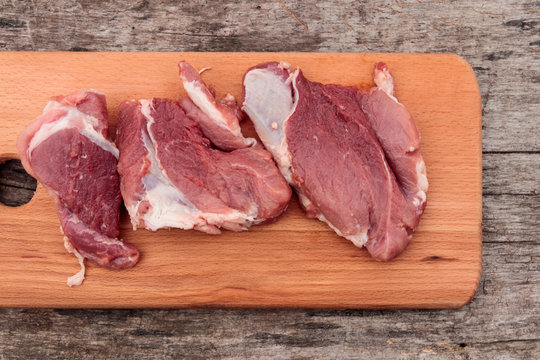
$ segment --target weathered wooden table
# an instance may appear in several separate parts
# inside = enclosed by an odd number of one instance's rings
[[[364,2],[348,1],[247,1],[231,4],[221,1],[194,1],[181,5],[174,1],[113,1],[104,3],[91,1],[0,1],[0,50],[147,51],[294,51],[371,52],[450,52],[460,54],[474,67],[481,88],[483,102],[483,277],[473,302],[459,310],[424,311],[250,310],[0,310],[0,359],[59,358],[156,358],[351,358],[411,359],[424,358],[453,359],[534,359],[540,354],[540,134],[540,3],[533,1],[449,1],[405,0]],[[23,181],[16,166],[6,165],[0,171],[0,200],[5,203],[20,202],[30,184]]]

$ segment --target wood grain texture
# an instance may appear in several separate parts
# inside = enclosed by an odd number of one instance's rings
[[[133,232],[128,218],[124,215],[121,224],[121,238],[139,247],[143,258],[134,269],[113,272],[90,265],[84,286],[68,289],[64,279],[78,267],[75,258],[64,251],[53,202],[41,184],[31,202],[18,208],[0,207],[0,226],[3,230],[0,246],[0,304],[4,306],[103,307],[178,307],[209,306],[244,307],[427,308],[460,307],[471,299],[479,282],[481,269],[481,187],[480,96],[473,71],[464,60],[454,55],[405,54],[191,53],[0,53],[0,68],[7,70],[0,77],[4,91],[0,101],[11,105],[0,109],[0,118],[12,119],[0,125],[0,157],[15,157],[15,138],[31,120],[38,115],[51,94],[66,94],[81,88],[94,88],[106,93],[113,128],[119,103],[125,99],[159,97],[174,98],[184,96],[177,74],[177,60],[184,59],[198,68],[211,67],[203,76],[221,98],[228,91],[240,99],[242,76],[249,67],[269,60],[282,60],[301,67],[306,77],[314,81],[371,87],[373,66],[378,61],[386,61],[395,78],[396,95],[412,114],[423,137],[422,147],[430,181],[429,203],[409,249],[396,260],[388,263],[375,262],[368,254],[336,235],[323,223],[306,218],[295,201],[275,224],[258,226],[242,233],[226,232],[217,237],[194,231],[164,230],[153,233],[142,230]],[[245,133],[254,134],[251,124],[245,123]]]
[[[540,216],[540,169],[535,161],[540,150],[539,94],[540,32],[539,2],[527,0],[467,1],[426,0],[372,1],[281,1],[308,26],[308,32],[276,1],[244,1],[231,4],[217,0],[183,2],[161,1],[67,1],[36,0],[31,2],[0,0],[0,50],[185,51],[447,52],[461,54],[473,67],[481,89],[483,108],[483,272],[479,288],[472,303],[458,310],[391,311],[365,310],[330,311],[322,310],[92,310],[0,309],[0,359],[56,358],[176,359],[181,358],[319,359],[328,358],[355,359],[532,359],[539,353],[540,297],[538,220]]]

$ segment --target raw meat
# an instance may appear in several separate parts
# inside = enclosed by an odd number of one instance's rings
[[[216,100],[212,90],[208,88],[202,80],[198,72],[188,63],[181,61],[179,64],[180,77],[188,97],[181,100],[181,104],[188,115],[198,122],[201,129],[205,136],[209,138],[217,147],[227,151],[251,146],[255,144],[256,140],[252,138],[244,138],[239,125],[242,115],[233,96],[229,94],[220,102]]]
[[[211,97],[205,100],[203,108],[198,107],[193,92],[189,91],[192,101],[184,99],[179,102],[165,99],[136,100],[126,101],[120,106],[116,141],[120,151],[119,172],[121,176],[121,190],[134,228],[141,227],[154,231],[161,228],[175,227],[185,229],[195,229],[213,234],[220,233],[219,227],[235,231],[246,230],[249,226],[273,220],[284,211],[290,199],[291,189],[276,167],[270,154],[259,145],[248,147],[238,127],[238,133],[229,131],[229,126],[222,126],[224,112],[230,118],[227,124],[237,126],[239,121],[230,98],[227,105],[219,104],[199,78],[196,93]],[[207,135],[215,145],[224,148],[227,152],[213,147]],[[181,63],[180,67],[190,68],[187,64]]]
[[[407,110],[393,95],[393,80],[385,64],[376,64],[374,75],[377,86],[369,91],[360,91],[356,88],[337,85],[325,85],[307,80],[299,69],[291,73],[288,64],[272,62],[259,65],[249,70],[244,77],[244,110],[254,123],[257,133],[266,147],[273,155],[282,173],[297,192],[307,215],[325,222],[339,235],[348,239],[360,247],[365,245],[375,259],[385,261],[391,260],[406,248],[424,210],[428,185],[425,166],[419,147],[420,137],[415,124]]]
[[[98,265],[111,269],[124,269],[134,266],[139,258],[139,252],[132,246],[118,239],[119,232],[118,228],[121,199],[117,169],[118,150],[108,139],[108,122],[105,95],[92,90],[83,90],[65,97],[59,96],[50,101],[41,115],[20,134],[17,143],[22,163],[27,172],[36,178],[54,198],[64,237],[66,249],[70,252],[74,252],[83,266],[82,257],[87,258]],[[67,280],[69,285],[79,285],[84,278],[84,267],[82,272]]]

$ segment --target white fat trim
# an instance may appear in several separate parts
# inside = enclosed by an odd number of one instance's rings
[[[201,85],[196,81],[189,82],[184,82],[183,85],[189,97],[197,107],[220,127],[229,132],[236,137],[240,138],[246,146],[253,146],[258,142],[253,138],[244,138],[237,120],[236,127],[232,129],[223,115],[217,108],[215,104],[211,102],[205,92],[201,90]],[[231,96],[233,100],[235,100],[232,95],[228,94],[227,96]]]
[[[175,227],[185,229],[192,229],[196,220],[192,217],[194,213],[200,213],[199,209],[192,209],[189,205],[182,203],[185,198],[177,188],[173,187],[166,183],[162,182],[153,175],[146,175],[142,180],[146,189],[145,199],[150,203],[150,207],[147,212],[143,215],[143,220],[146,228],[153,231],[166,227]]]
[[[356,235],[352,236],[353,235],[344,236],[344,237],[352,242],[355,246],[360,248],[366,245],[368,241],[368,230],[364,230],[364,231]]]
[[[205,67],[198,71],[199,75],[206,71],[210,70],[213,68],[211,67]]]
[[[420,199],[421,203],[424,203],[426,200],[426,193],[422,191],[418,191],[420,192],[417,192],[416,197]]]
[[[148,152],[147,158],[150,162],[149,173],[143,177],[142,181],[146,191],[143,200],[150,202],[150,207],[146,213],[142,216],[146,228],[154,231],[163,227],[179,227],[185,229],[191,229],[194,225],[185,217],[189,217],[191,212],[200,212],[195,206],[188,201],[185,197],[171,182],[162,168],[156,156],[156,151],[154,147],[155,141],[152,135],[151,126],[155,121],[151,113],[152,109],[152,100],[141,100],[141,112],[147,120],[146,130],[150,138],[142,131],[142,140]]]
[[[301,203],[304,207],[304,208],[308,208],[309,206],[313,204],[311,200],[300,190],[295,188],[297,194]]]
[[[119,151],[113,143],[104,138],[102,134],[97,132],[94,128],[85,123],[87,126],[80,133],[85,136],[89,139],[95,144],[100,147],[104,150],[110,153],[118,160],[119,158]]]
[[[45,140],[57,132],[72,128],[78,128],[79,132],[95,144],[104,150],[112,154],[118,159],[119,155],[119,151],[113,143],[104,138],[102,134],[96,131],[94,127],[98,122],[96,118],[80,111],[75,107],[66,107],[55,101],[50,101],[45,108],[43,113],[53,110],[62,110],[67,113],[60,118],[52,122],[42,125],[32,138],[27,151],[30,156],[33,150]],[[78,125],[79,118],[82,130]]]
[[[290,67],[290,63],[284,61],[280,61],[279,63],[279,67],[285,70],[288,70]]]
[[[416,165],[417,177],[418,178],[417,182],[419,189],[423,192],[427,192],[429,186],[427,178],[427,172],[425,164],[425,163],[422,158]]]
[[[237,136],[242,137],[239,126],[233,132],[228,125],[227,121],[223,115],[209,99],[205,92],[201,90],[199,83],[196,81],[189,82],[184,82],[183,85],[189,97],[197,106],[202,111],[209,117],[213,120],[220,126],[230,131]]]
[[[50,136],[55,133],[61,130],[71,128],[69,118],[67,114],[52,122],[47,123],[42,125],[39,129],[33,136],[30,142],[28,149],[28,155],[40,144]],[[63,109],[61,105],[54,101],[50,101],[46,106],[43,111],[43,115],[49,111],[58,110],[63,110],[67,112],[69,109]]]
[[[244,81],[244,87],[246,90],[243,106],[243,110],[248,114],[254,125],[258,134],[265,146],[267,150],[271,152],[282,174],[289,183],[293,185],[291,167],[292,167],[290,155],[285,135],[285,128],[287,121],[292,115],[296,111],[298,92],[296,85],[296,79],[299,73],[298,69],[284,82],[272,72],[265,69],[253,69],[246,74]],[[264,101],[269,101],[270,95],[274,95],[270,101],[272,104],[283,103],[287,103],[285,107],[269,106]],[[291,92],[291,82],[294,91],[292,97],[290,96]],[[272,94],[267,93],[270,88],[274,90]],[[261,105],[258,109],[256,104]]]
[[[364,247],[368,240],[367,232],[369,231],[367,229],[363,230],[358,233],[354,235],[345,235],[330,222],[323,214],[319,212],[316,216],[317,219],[325,223],[340,236],[345,238],[350,241],[357,247]],[[304,195],[301,191],[297,190],[297,194],[302,205],[306,208],[313,204],[311,200]]]
[[[379,86],[377,90],[382,91],[384,93],[391,99],[398,104],[402,106],[404,105],[400,103],[395,96],[394,96],[389,92],[383,88]]]
[[[186,229],[197,227],[203,228],[207,225],[220,226],[226,222],[236,223],[249,226],[262,220],[254,220],[258,213],[256,204],[246,213],[232,209],[226,214],[204,213],[192,204],[180,190],[174,186],[161,166],[159,160],[156,156],[154,145],[155,141],[150,128],[154,121],[151,112],[152,100],[142,100],[141,112],[147,118],[147,130],[150,138],[143,132],[143,141],[148,151],[147,157],[150,162],[149,173],[142,178],[146,191],[143,199],[130,209],[128,209],[131,217],[138,218],[137,210],[141,201],[148,201],[150,205],[149,209],[142,217],[146,228],[153,231],[163,228],[172,227]],[[140,222],[131,220],[135,224]]]
[[[149,99],[151,100],[139,100],[139,102],[141,106],[141,112],[143,115],[147,120],[147,129],[149,129],[150,125],[156,122],[151,114],[151,111],[154,110],[152,103],[153,103],[153,99]]]
[[[59,110],[65,108],[65,106],[56,101],[52,100],[47,103],[42,112],[42,115],[44,115],[50,111],[54,109],[55,110]]]
[[[81,268],[79,272],[72,276],[67,279],[67,285],[71,287],[73,286],[77,286],[81,285],[85,278],[85,272],[84,257],[73,247],[68,238],[64,236],[64,245],[67,251],[74,254],[78,260],[79,264]]]
[[[413,198],[412,202],[415,207],[418,207],[425,203],[426,199],[426,193],[423,191],[418,191]]]
[[[291,155],[288,149],[288,144],[284,135],[281,148],[283,152],[282,161],[283,159],[283,169],[282,173],[283,175],[289,183],[292,183],[292,164]],[[289,114],[283,122],[282,125],[283,131],[284,133],[286,129],[287,123],[291,116],[295,113],[297,106],[298,102],[299,94],[296,81],[300,71],[298,67],[293,74],[290,74],[288,80],[290,80],[293,88],[293,106]]]
[[[353,243],[357,247],[361,247],[365,246],[368,240],[368,229],[360,230],[357,234],[351,235],[345,235],[337,228],[321,213],[317,217],[317,219],[324,222],[331,228],[340,236],[345,238]]]
[[[143,220],[146,228],[153,231],[163,228],[173,227],[187,230],[206,225],[212,225],[220,227],[223,223],[228,222],[249,226],[260,221],[256,221],[257,207],[253,207],[247,214],[236,210],[232,210],[225,214],[206,213],[201,211],[192,205],[178,189],[168,183],[159,181],[159,179],[152,175],[146,175],[143,179],[143,183],[146,189],[145,199],[150,203],[150,208],[143,216]],[[254,213],[254,215],[249,215],[249,213]]]
[[[137,216],[139,206],[141,202],[140,200],[136,202],[136,203],[128,205],[129,204],[125,204],[127,210],[130,216],[130,220],[132,225],[132,229],[135,231],[139,227],[140,223],[138,215]]]
[[[386,71],[380,70],[376,70],[374,77],[374,81],[378,89],[384,92],[389,97],[397,103],[400,104],[396,97],[393,95],[394,91],[394,80],[392,76],[387,69]]]
[[[426,168],[423,159],[419,160],[416,165],[417,179],[418,192],[414,196],[412,200],[413,205],[418,208],[425,203],[426,199],[426,193],[428,190],[428,182],[426,172]]]
[[[87,92],[91,92],[101,95],[105,96],[105,93],[102,92],[94,89],[84,89],[83,91]]]
[[[222,100],[233,102],[236,102],[236,100],[234,96],[232,94],[228,93],[227,93],[225,97],[224,96]]]

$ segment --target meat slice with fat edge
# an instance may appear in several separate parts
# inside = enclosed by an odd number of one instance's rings
[[[119,169],[122,193],[134,228],[142,227],[153,231],[163,228],[195,229],[209,233],[220,233],[220,228],[236,231],[244,230],[253,225],[273,220],[285,210],[291,197],[291,189],[276,167],[271,155],[252,139],[245,139],[240,132],[239,123],[241,111],[230,96],[221,102],[217,101],[212,93],[201,80],[198,73],[188,63],[180,62],[180,71],[183,82],[190,98],[176,101],[166,99],[134,100],[126,101],[120,105],[116,141],[120,152]]]
[[[330,84],[325,85],[307,80],[299,68],[291,72],[287,63],[270,62],[258,65],[247,71],[243,79],[244,93],[243,109],[254,123],[257,132],[265,146],[272,154],[285,178],[296,190],[307,215],[325,222],[339,235],[348,239],[358,246],[365,246],[376,260],[388,261],[400,254],[407,246],[425,208],[428,184],[425,165],[419,148],[420,136],[415,124],[407,110],[394,96],[393,79],[384,63],[375,65],[374,78],[377,86],[369,91],[361,91],[356,88]]]
[[[41,183],[54,198],[64,237],[65,248],[77,256],[82,268],[78,274],[68,279],[68,285],[79,285],[84,280],[84,257],[99,265],[111,269],[124,269],[134,266],[139,258],[139,252],[133,246],[118,239],[121,198],[117,168],[118,151],[114,144],[108,140],[108,116],[105,97],[102,93],[92,90],[83,90],[70,95],[57,97],[48,103],[41,116],[34,120],[19,136],[17,145],[24,168]]]
[[[233,96],[229,94],[220,101],[216,100],[212,90],[208,88],[202,80],[198,71],[185,61],[179,62],[179,72],[185,91],[189,96],[181,100],[181,104],[184,109],[199,125],[203,133],[207,137],[218,147],[227,151],[251,146],[255,144],[256,140],[252,138],[244,138],[239,124],[242,116],[241,110],[237,107],[236,102]]]

